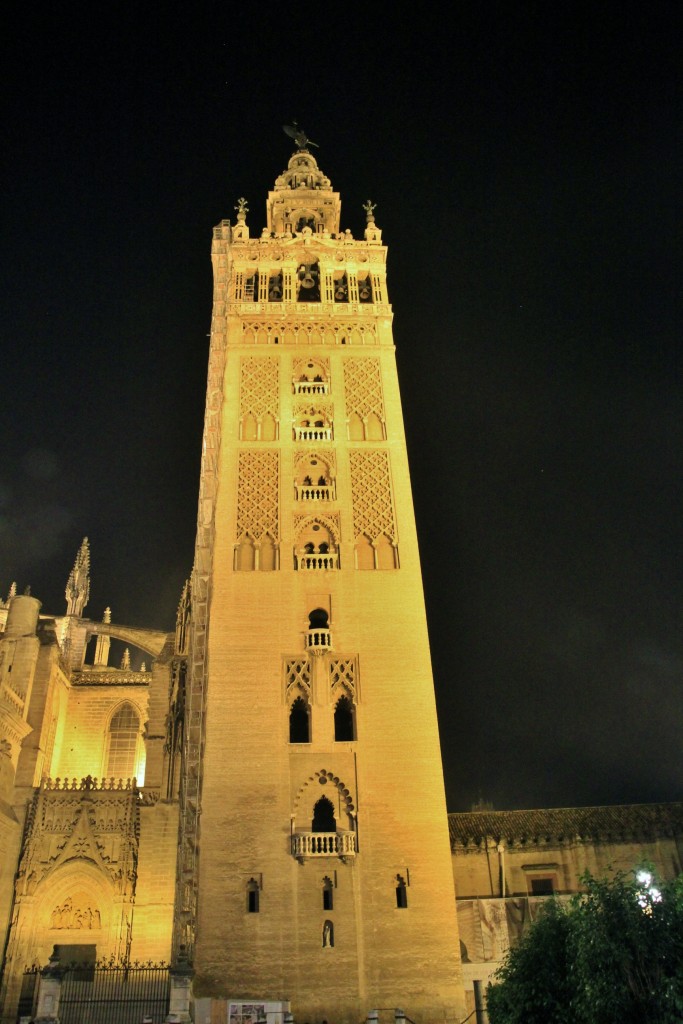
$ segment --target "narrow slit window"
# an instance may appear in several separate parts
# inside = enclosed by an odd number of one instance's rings
[[[396,885],[395,889],[396,897],[396,905],[398,909],[405,909],[408,907],[407,888],[405,880],[401,875],[396,875]]]
[[[260,908],[259,905],[259,884],[252,878],[247,884],[247,913],[258,913]]]

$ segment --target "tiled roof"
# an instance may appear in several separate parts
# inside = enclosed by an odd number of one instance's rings
[[[509,844],[584,841],[618,842],[636,838],[640,841],[662,837],[683,836],[683,803],[678,803],[502,811],[489,811],[452,813],[448,815],[451,847],[477,845],[486,837],[499,841],[504,840]]]

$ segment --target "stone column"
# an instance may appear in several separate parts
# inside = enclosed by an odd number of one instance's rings
[[[58,1013],[61,987],[62,971],[58,957],[53,950],[47,966],[42,970],[39,981],[37,1007],[34,1024],[58,1024]]]
[[[189,1024],[191,1020],[190,1009],[191,983],[193,972],[192,968],[187,959],[184,946],[181,946],[175,963],[170,970],[170,979],[171,983],[169,1012],[166,1018],[167,1024]]]

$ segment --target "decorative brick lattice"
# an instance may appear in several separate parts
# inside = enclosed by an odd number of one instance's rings
[[[380,449],[373,450],[349,450],[354,531],[354,540],[364,534],[374,543],[383,534],[395,545],[398,541],[393,510],[388,452]]]
[[[270,450],[240,450],[238,468],[237,520],[236,535],[237,541],[248,534],[255,542],[268,533],[274,542],[279,540],[278,490],[279,486],[279,452]]]
[[[242,418],[250,414],[259,419],[266,415],[271,415],[276,421],[279,417],[279,392],[278,361],[274,358],[265,358],[245,357],[241,362],[240,414]]]
[[[308,658],[285,659],[285,670],[284,674],[285,688],[285,703],[290,704],[294,692],[299,691],[303,692],[307,697],[310,696],[311,677],[310,664]]]
[[[357,696],[356,689],[356,659],[352,657],[344,657],[331,660],[329,666],[329,672],[330,684],[333,700],[336,695],[336,691],[340,689],[344,691],[355,701]]]
[[[373,412],[380,420],[384,421],[384,409],[381,382],[380,364],[378,359],[372,358],[351,358],[344,361],[344,381],[347,412],[347,416],[355,413],[364,420]]]

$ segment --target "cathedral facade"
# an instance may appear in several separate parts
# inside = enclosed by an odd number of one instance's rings
[[[487,812],[447,815],[423,595],[386,278],[386,249],[369,200],[363,239],[340,230],[341,201],[301,135],[296,150],[267,198],[265,228],[251,238],[246,200],[238,202],[236,223],[220,222],[213,234],[214,295],[194,568],[180,602],[175,632],[160,632],[86,617],[90,551],[84,540],[66,586],[67,613],[48,617],[32,595],[11,593],[0,609],[0,930],[3,936],[3,1023],[26,1011],[25,974],[32,964],[169,962],[180,994],[170,1006],[177,1019],[245,1024],[262,1018],[358,1022],[389,1008],[419,1023],[485,1018],[484,987],[494,968],[546,896],[577,891],[581,872],[648,856],[667,877],[681,871],[683,820],[680,805],[564,812]],[[112,640],[127,646],[117,668],[109,664]]]

